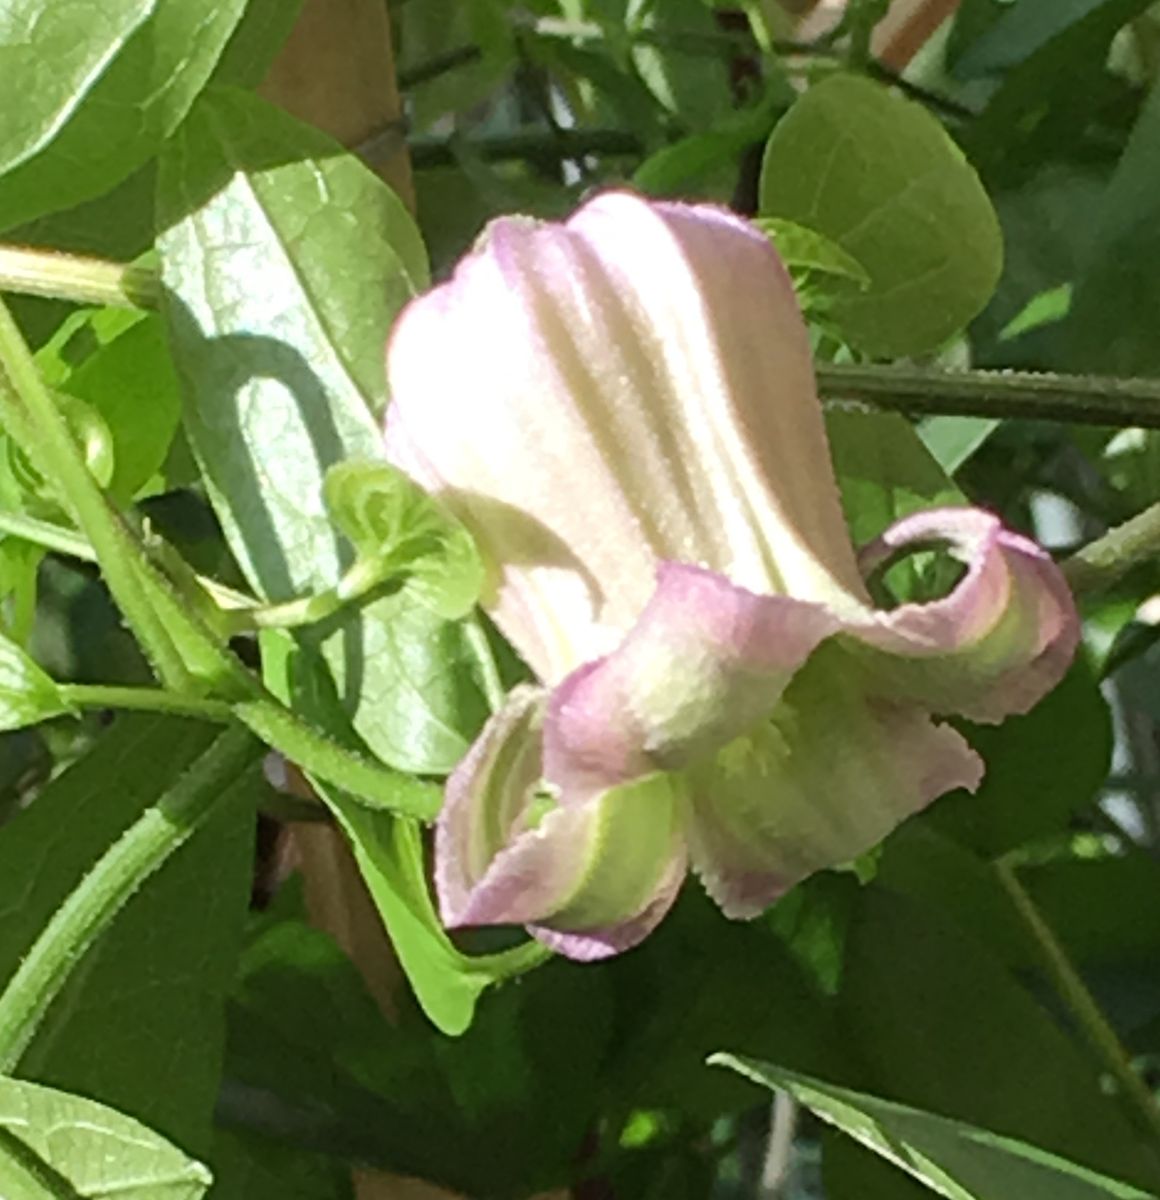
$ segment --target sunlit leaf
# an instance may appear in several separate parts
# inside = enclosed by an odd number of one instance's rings
[[[725,1054],[716,1056],[710,1061],[731,1068],[766,1087],[784,1090],[826,1122],[838,1128],[924,1183],[931,1191],[950,1200],[1103,1200],[1149,1200],[1149,1194],[1122,1182],[1096,1173],[1033,1146],[933,1114],[834,1085],[769,1064]]]
[[[208,1171],[140,1123],[92,1101],[20,1080],[0,1078],[0,1195],[11,1200],[200,1200],[212,1182]]]
[[[967,324],[989,299],[1001,272],[1002,243],[995,213],[974,171],[934,117],[920,106],[864,78],[837,74],[808,90],[776,127],[764,155],[760,190],[760,214],[787,219],[823,233],[865,267],[872,286],[833,305],[832,314],[845,339],[872,357],[900,357],[934,349]]]

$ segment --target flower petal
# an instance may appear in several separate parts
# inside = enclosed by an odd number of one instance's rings
[[[901,822],[947,790],[960,786],[974,790],[982,779],[983,763],[954,729],[933,723],[921,709],[887,703],[865,695],[840,645],[824,646],[794,679],[769,720],[686,772],[693,798],[693,816],[689,838],[692,863],[710,895],[729,917],[755,917],[788,889],[817,870],[848,862],[871,849]]]
[[[768,239],[740,218],[713,207],[650,202],[626,193],[607,193],[586,204],[564,225],[505,218],[495,222],[448,283],[409,305],[394,328],[388,354],[392,400],[387,425],[387,457],[447,502],[473,534],[497,574],[484,604],[542,681],[552,683],[615,646],[649,600],[657,561],[673,559],[704,565],[755,591],[789,592],[804,598],[859,605],[866,599],[840,511],[803,322],[788,277]]]
[[[927,604],[905,604],[892,611],[874,613],[871,622],[857,621],[849,631],[869,648],[862,658],[878,693],[912,701],[939,713],[956,713],[981,722],[998,722],[1008,715],[1026,712],[1059,682],[1073,658],[1080,636],[1080,623],[1068,585],[1048,554],[1032,541],[1004,528],[997,517],[978,509],[947,509],[925,511],[903,519],[861,552],[861,566],[867,572],[903,549],[940,543],[968,567],[964,577],[946,597]]]
[[[672,770],[715,750],[768,714],[793,675],[822,640],[841,627],[837,618],[818,605],[782,596],[758,596],[707,570],[668,562],[658,570],[656,591],[640,618],[616,652],[576,671],[553,692],[545,728],[545,776],[569,794],[578,796],[659,770]]]
[[[534,935],[571,957],[596,958],[619,952],[643,938],[660,921],[675,898],[687,867],[683,839],[685,801],[678,782],[659,774],[602,792],[579,804],[538,806],[542,696],[536,689],[518,688],[491,721],[448,783],[447,798],[436,830],[436,881],[442,917],[447,925],[527,924]]]

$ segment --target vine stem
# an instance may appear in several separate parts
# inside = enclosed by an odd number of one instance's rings
[[[79,303],[149,309],[157,308],[160,297],[160,282],[156,272],[146,267],[34,248],[0,245],[0,290],[47,297],[66,297]]]
[[[216,723],[229,723],[232,719],[232,710],[228,703],[191,696],[150,687],[133,687],[102,685],[57,684],[57,689],[66,703],[73,708],[90,708],[144,711],[196,718]]]
[[[872,407],[915,414],[984,416],[998,419],[1017,418],[1112,426],[1160,427],[1160,380],[999,370],[949,371],[917,367],[837,364],[819,364],[815,372],[821,396],[832,401],[858,401]]]
[[[261,746],[247,731],[235,727],[221,734],[169,791],[143,813],[101,857],[53,915],[0,995],[0,1074],[11,1074],[80,957],[88,950],[147,879],[219,808],[232,783],[257,759]]]
[[[860,402],[870,407],[919,414],[962,415],[1049,420],[1074,423],[1160,428],[1160,380],[997,370],[954,371],[893,365],[818,364],[816,372],[820,395],[832,401]],[[156,307],[160,290],[158,273],[144,267],[20,247],[0,246],[0,290],[20,291],[85,303],[119,304],[142,308]],[[546,148],[574,158],[590,152],[631,153],[640,149],[635,136],[612,128],[550,131],[551,141],[543,130],[518,131],[479,146],[485,157],[521,157]],[[452,145],[444,141],[432,142],[416,139],[410,146],[416,160],[444,161],[454,157]],[[12,327],[5,329],[3,356],[14,386],[18,383],[11,345]]]
[[[1078,550],[1063,565],[1063,574],[1076,593],[1098,591],[1108,587],[1134,566],[1150,558],[1160,556],[1160,503],[1156,503]]]
[[[1009,862],[1001,860],[994,864],[1000,882],[1032,937],[1043,965],[1056,989],[1109,1074],[1116,1082],[1137,1123],[1160,1143],[1160,1108],[1155,1097],[1140,1076],[1133,1070],[1128,1053],[1092,996],[1070,959]]]

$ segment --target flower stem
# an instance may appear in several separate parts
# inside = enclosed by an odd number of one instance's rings
[[[836,364],[818,365],[816,373],[821,396],[833,401],[859,401],[872,407],[918,414],[960,415],[1045,420],[1097,425],[1160,428],[1160,381],[1102,376],[987,370],[949,371],[916,367]]]
[[[156,803],[147,809],[103,855],[52,916],[0,996],[0,1074],[10,1073],[31,1041],[54,999],[58,996],[76,964],[145,881],[209,818],[228,793],[229,787],[258,757],[261,745],[246,731],[237,728],[224,732]]]
[[[58,684],[57,689],[67,704],[75,708],[107,708],[146,711],[197,718],[216,723],[227,723],[233,718],[229,703],[176,693],[157,688],[92,685]]]
[[[158,307],[160,293],[159,280],[156,272],[144,267],[46,250],[0,245],[0,291],[58,298],[84,304],[150,309]]]
[[[1097,592],[1110,586],[1131,568],[1150,558],[1160,557],[1160,502],[1151,506],[1077,551],[1063,565],[1064,575],[1075,592]]]
[[[994,864],[999,880],[1034,941],[1042,963],[1057,991],[1110,1076],[1116,1081],[1120,1094],[1140,1127],[1160,1143],[1160,1107],[1155,1096],[1132,1067],[1129,1055],[1084,983],[1056,936],[1019,880],[1010,862],[1000,860]]]
[[[0,510],[0,534],[5,534],[42,547],[47,550],[84,561],[96,563],[97,556],[91,545],[81,535],[70,529],[20,513]]]
[[[240,632],[266,628],[291,629],[321,622],[366,599],[388,581],[379,565],[370,560],[357,560],[334,587],[289,601],[236,608],[229,613],[229,622],[233,631]]]

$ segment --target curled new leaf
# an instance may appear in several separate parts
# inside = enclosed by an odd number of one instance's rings
[[[355,546],[361,562],[367,564],[380,581],[402,576],[414,598],[446,620],[464,617],[477,602],[483,583],[483,565],[470,534],[440,503],[428,495],[399,470],[382,461],[350,461],[336,465],[327,474],[324,487],[325,502],[337,525]]]

